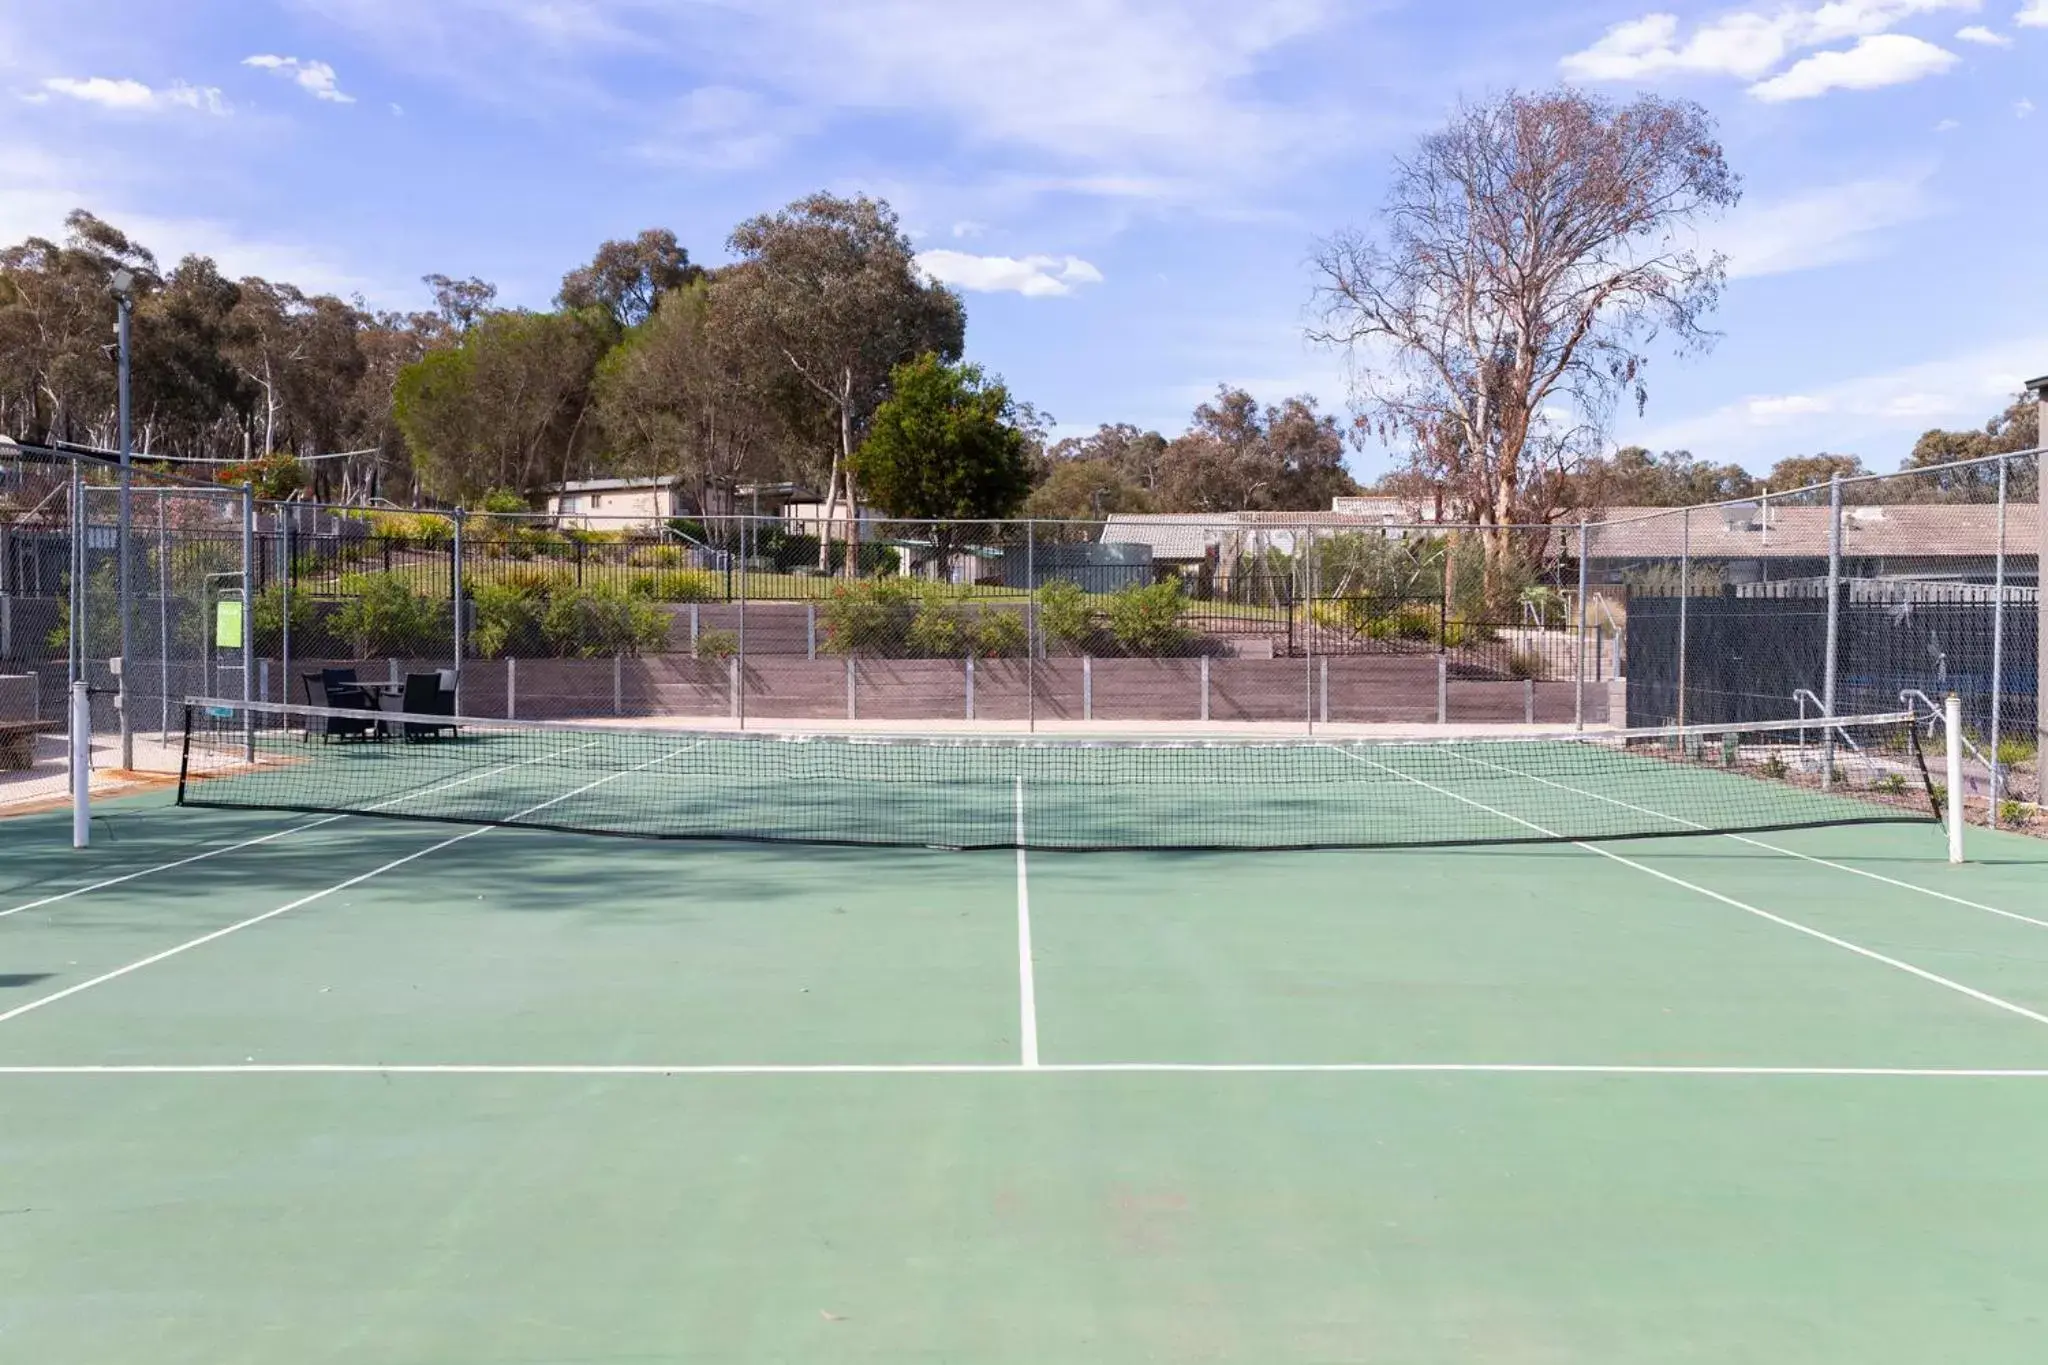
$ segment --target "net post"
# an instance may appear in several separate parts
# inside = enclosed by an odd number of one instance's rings
[[[1533,724],[1536,719],[1536,686],[1534,678],[1524,678],[1524,719],[1526,724]]]
[[[817,657],[817,614],[815,602],[806,603],[806,660],[815,661]]]
[[[244,760],[253,764],[255,757],[254,733],[255,715],[248,705],[253,699],[254,645],[254,537],[255,499],[253,482],[244,482],[241,487],[242,541],[242,616],[241,699],[244,704]]]
[[[1093,721],[1093,683],[1092,656],[1084,654],[1082,658],[1082,699],[1083,721]]]
[[[855,658],[850,655],[845,659],[845,684],[846,720],[851,721],[858,719],[857,704],[857,678]]]
[[[1318,712],[1320,723],[1329,724],[1329,659],[1326,654],[1318,659]]]
[[[745,729],[745,690],[747,635],[747,554],[750,525],[743,516],[739,523],[739,559],[736,575],[738,595],[737,651],[730,665],[732,715],[740,729]],[[856,555],[855,572],[858,569]]]
[[[974,656],[970,650],[964,661],[964,683],[965,719],[972,722],[975,718],[975,694],[976,676]]]
[[[1842,563],[1843,504],[1841,474],[1837,472],[1830,478],[1826,629],[1822,702],[1825,721],[1831,722],[1836,713],[1839,657],[1840,601]],[[1834,731],[1831,725],[1823,731],[1821,781],[1824,789],[1832,788],[1833,783]],[[1957,794],[1952,793],[1952,805]]]
[[[506,660],[506,719],[515,719],[517,714],[516,705],[517,684],[516,679],[516,658],[509,656]]]
[[[289,704],[293,699],[290,685],[292,652],[291,624],[293,567],[292,541],[291,537],[293,516],[288,505],[277,511],[280,544],[281,644],[281,676],[280,680],[281,700]]]
[[[1210,681],[1210,658],[1206,653],[1199,657],[1199,686],[1200,692],[1199,719],[1204,722],[1209,721],[1211,710]]]
[[[1439,725],[1448,724],[1448,675],[1447,656],[1440,651],[1436,656],[1437,677],[1436,682],[1436,720]]]
[[[623,696],[623,656],[615,653],[612,660],[612,712],[615,717],[624,715]]]
[[[77,684],[84,676],[85,591],[84,579],[86,528],[82,474],[76,456],[69,460],[69,501],[70,533],[69,544],[70,588],[68,608],[68,684]]]
[[[91,704],[87,683],[80,679],[70,685],[67,734],[68,768],[72,809],[72,847],[81,849],[89,846],[90,836],[89,786],[90,780]]]
[[[1314,693],[1315,686],[1316,590],[1316,530],[1311,526],[1303,528],[1301,538],[1306,547],[1302,556],[1302,596],[1304,603],[1303,633],[1305,669],[1303,678],[1304,690],[1303,694],[1305,726],[1308,733],[1313,734],[1315,722]]]
[[[1589,577],[1588,548],[1588,519],[1582,516],[1578,527],[1577,552],[1578,594],[1575,649],[1574,696],[1574,729],[1583,730],[1585,722],[1587,673],[1587,640]]]
[[[1944,739],[1948,801],[1945,813],[1948,839],[1948,861],[1953,864],[1963,863],[1963,831],[1965,820],[1965,799],[1963,787],[1963,756],[1961,699],[1957,693],[1949,693],[1944,702]]]

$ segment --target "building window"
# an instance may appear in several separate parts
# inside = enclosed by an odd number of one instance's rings
[[[590,501],[590,505],[594,510],[602,504],[602,496],[597,494],[592,494]]]

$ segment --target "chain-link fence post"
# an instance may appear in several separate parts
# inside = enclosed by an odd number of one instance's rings
[[[293,702],[291,683],[293,643],[292,635],[293,581],[292,509],[289,504],[279,504],[278,509],[279,581],[281,637],[280,641],[281,671],[278,700]]]
[[[119,470],[117,550],[118,601],[121,665],[116,680],[121,769],[134,769],[133,727],[130,713],[133,695],[128,678],[133,665],[132,601],[131,596],[132,520],[131,419],[130,394],[130,336],[132,300],[124,285],[117,291],[118,398],[117,407]],[[125,272],[115,278],[126,279]]]
[[[1842,572],[1843,505],[1841,474],[1837,472],[1831,476],[1829,489],[1827,595],[1822,708],[1826,726],[1822,738],[1822,786],[1827,789],[1833,785],[1834,719],[1837,707],[1841,616]]]
[[[253,699],[255,660],[254,562],[255,502],[253,483],[243,483],[241,496],[242,611],[241,615],[242,681],[241,689],[244,712],[245,761],[254,763],[254,713],[247,706]]]
[[[460,701],[466,645],[465,626],[465,576],[464,561],[465,511],[458,506],[453,512],[453,526],[451,556],[451,598],[452,616],[451,635],[455,706],[456,714],[464,714]]]
[[[1577,530],[1576,549],[1578,589],[1577,596],[1574,683],[1574,727],[1580,730],[1584,729],[1586,708],[1588,603],[1590,579],[1588,549],[1588,520],[1582,516]]]
[[[2037,537],[2036,556],[2037,604],[2035,676],[2036,717],[2035,722],[2035,802],[2048,807],[2048,476],[2048,420],[2048,376],[2028,382],[2037,403],[2038,416],[2036,465]]]
[[[84,678],[84,634],[86,623],[84,570],[85,566],[86,512],[82,472],[77,458],[69,460],[69,509],[70,525],[69,556],[70,598],[68,605],[68,685],[74,686]]]
[[[1036,716],[1039,640],[1038,630],[1035,522],[1025,522],[1026,543],[1026,570],[1025,579],[1027,596],[1025,606],[1027,634],[1026,644],[1027,730],[1036,731]]]
[[[2002,456],[1998,462],[1996,548],[1994,562],[1994,585],[1989,728],[1990,802],[1989,823],[1996,827],[2000,821],[2000,805],[2004,792],[2004,775],[2000,744],[2001,736],[2005,615],[2008,494],[2008,459]]]
[[[1677,668],[1676,724],[1683,728],[1687,719],[1689,643],[1689,609],[1691,593],[1690,508],[1681,511],[1681,545],[1677,623]]]
[[[739,557],[736,569],[737,591],[737,613],[736,652],[731,664],[730,682],[731,694],[731,710],[739,728],[744,730],[746,723],[747,632],[747,548],[749,528],[747,520],[742,517],[739,521]]]
[[[157,538],[159,704],[160,715],[159,742],[168,745],[172,686],[170,678],[170,600],[171,596],[170,567],[171,556],[166,507],[167,490],[160,488],[156,490]]]

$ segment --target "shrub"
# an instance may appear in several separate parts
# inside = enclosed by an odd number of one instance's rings
[[[1038,619],[1041,631],[1048,640],[1085,652],[1093,646],[1098,630],[1088,594],[1075,582],[1059,579],[1045,583],[1037,591]]]
[[[1483,623],[1456,621],[1445,624],[1443,631],[1443,643],[1451,648],[1466,648],[1495,642],[1497,637],[1493,628]]]
[[[2014,826],[2023,826],[2028,822],[2030,815],[2027,803],[2010,798],[1999,801],[1997,809],[1997,823],[2001,825]]]
[[[332,632],[351,642],[357,654],[367,657],[445,651],[451,636],[451,621],[445,600],[428,598],[417,591],[405,577],[396,573],[344,574],[337,586],[337,594],[345,600],[328,623]]]
[[[825,599],[822,614],[826,636],[824,647],[830,653],[845,655],[891,656],[900,654],[912,620],[918,608],[918,596],[913,585],[901,579],[884,579],[870,582],[836,582]]]
[[[1765,777],[1775,780],[1783,779],[1787,775],[1788,769],[1782,757],[1774,752],[1764,758],[1759,766],[1760,770]]]
[[[1013,610],[990,608],[981,613],[974,637],[974,652],[978,657],[987,658],[1021,657],[1027,653],[1029,632],[1023,613]]]
[[[1107,619],[1109,633],[1123,652],[1134,655],[1153,656],[1181,654],[1193,640],[1193,634],[1180,620],[1188,605],[1178,580],[1145,586],[1129,584],[1109,596]]]
[[[2033,736],[2006,734],[2001,736],[1996,751],[1996,759],[2001,768],[2009,770],[2034,760],[2037,755],[2037,743]]]
[[[502,582],[474,586],[469,592],[473,615],[470,645],[478,656],[488,658],[527,653],[540,647],[542,641],[541,620],[547,596],[545,590],[535,591]]]
[[[627,590],[632,596],[647,600],[682,603],[712,601],[722,596],[722,586],[715,576],[700,570],[674,569],[630,575],[627,581]]]
[[[658,649],[667,642],[670,618],[659,606],[607,588],[557,594],[547,599],[541,618],[541,633],[550,653],[558,657],[595,657],[616,654],[634,655],[649,649]]]
[[[932,587],[919,594],[916,610],[908,625],[905,642],[912,657],[943,658],[965,657],[970,651],[977,623],[964,595],[956,590]]]
[[[1409,604],[1396,608],[1393,612],[1373,618],[1367,625],[1365,633],[1369,639],[1430,642],[1435,640],[1438,633],[1440,614],[1438,610],[1422,604]]]
[[[721,629],[709,629],[700,632],[693,648],[693,654],[696,659],[704,661],[718,661],[736,656],[739,651],[739,638],[734,632]]]
[[[1895,796],[1903,796],[1907,789],[1906,778],[1900,773],[1888,773],[1873,783],[1873,790],[1886,795]]]
[[[544,595],[563,590],[574,590],[576,577],[571,569],[554,566],[509,565],[497,567],[495,577],[495,584],[519,593],[533,596]]]
[[[626,562],[632,567],[666,569],[682,569],[687,567],[689,562],[688,555],[681,547],[665,545],[639,546],[629,552]]]
[[[1506,666],[1506,671],[1512,680],[1542,680],[1547,674],[1547,664],[1542,655],[1534,651],[1519,649],[1510,652]]]
[[[259,653],[280,652],[287,613],[287,600],[281,583],[274,582],[257,592],[251,607],[253,632]],[[289,603],[289,621],[296,649],[304,655],[317,621],[315,605],[311,596],[302,588],[290,594]]]

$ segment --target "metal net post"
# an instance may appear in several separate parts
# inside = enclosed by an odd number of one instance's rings
[[[465,649],[465,593],[464,542],[465,512],[459,507],[454,510],[451,550],[451,641],[453,653],[452,666],[456,711],[462,713],[460,702]]]
[[[1316,569],[1316,536],[1314,527],[1303,527],[1298,539],[1301,548],[1302,566],[1301,572],[1302,590],[1300,595],[1304,602],[1304,654],[1303,699],[1305,729],[1312,734],[1315,726],[1316,609],[1317,580]]]
[[[241,508],[242,523],[241,530],[242,581],[241,690],[245,706],[253,700],[255,633],[254,588],[254,539],[255,501],[253,483],[242,485]],[[245,712],[245,761],[253,763],[255,756],[254,745],[253,712]]]

